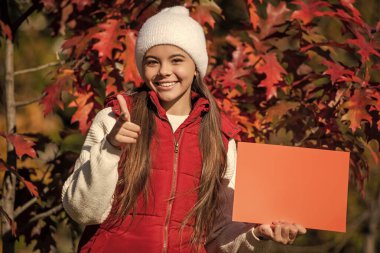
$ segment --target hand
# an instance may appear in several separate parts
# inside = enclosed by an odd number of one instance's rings
[[[127,104],[123,96],[121,95],[117,95],[117,99],[119,103],[121,112],[120,116],[116,122],[110,133],[106,137],[108,142],[110,142],[113,146],[121,148],[126,144],[136,143],[139,136],[141,132],[141,127],[131,122],[130,119],[131,119]]]
[[[306,230],[302,225],[291,223],[279,221],[280,222],[274,222],[271,224],[263,224],[256,227],[253,232],[257,237],[262,237],[265,239],[270,239],[276,242],[278,242],[286,245],[287,244],[293,244],[298,234],[306,234]]]

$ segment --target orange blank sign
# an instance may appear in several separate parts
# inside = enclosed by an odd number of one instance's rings
[[[349,152],[333,151],[314,149],[263,144],[239,142],[237,154],[237,167],[234,199],[233,220],[237,221],[267,224],[280,220],[302,224],[306,228],[346,232],[346,217],[349,169]]]

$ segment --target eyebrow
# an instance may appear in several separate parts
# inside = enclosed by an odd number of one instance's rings
[[[169,55],[169,59],[176,57],[180,57],[185,58],[185,56],[181,54],[174,54],[170,56]],[[147,55],[143,58],[145,59],[149,58],[153,58],[158,60],[160,58],[151,55]]]

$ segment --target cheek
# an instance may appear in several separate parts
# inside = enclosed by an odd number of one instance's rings
[[[153,72],[155,71],[151,68],[144,68],[143,70],[143,74],[142,78],[146,81],[152,80],[156,72]]]
[[[194,76],[195,70],[195,68],[190,65],[191,66],[188,66],[184,68],[179,68],[176,70],[176,74],[182,78],[183,79],[185,79],[192,80]]]

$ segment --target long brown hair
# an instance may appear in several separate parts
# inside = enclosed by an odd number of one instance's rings
[[[198,75],[192,83],[192,90],[209,100],[209,112],[203,116],[200,129],[199,140],[203,164],[199,187],[193,190],[198,191],[198,200],[193,208],[191,209],[182,223],[181,231],[190,220],[194,218],[195,222],[191,243],[199,248],[204,241],[204,237],[211,231],[217,217],[220,213],[220,191],[223,177],[226,170],[226,151],[223,141],[221,129],[221,122],[220,111],[213,97],[207,87]],[[149,152],[148,152],[151,140],[155,129],[154,118],[154,110],[148,100],[147,87],[136,91],[133,97],[133,104],[131,114],[131,121],[141,126],[142,133],[138,139],[136,144],[127,145],[121,156],[120,164],[122,169],[117,186],[114,203],[119,203],[116,212],[116,217],[124,217],[134,211],[138,196],[142,191],[146,204],[148,201],[148,182],[150,166]]]

